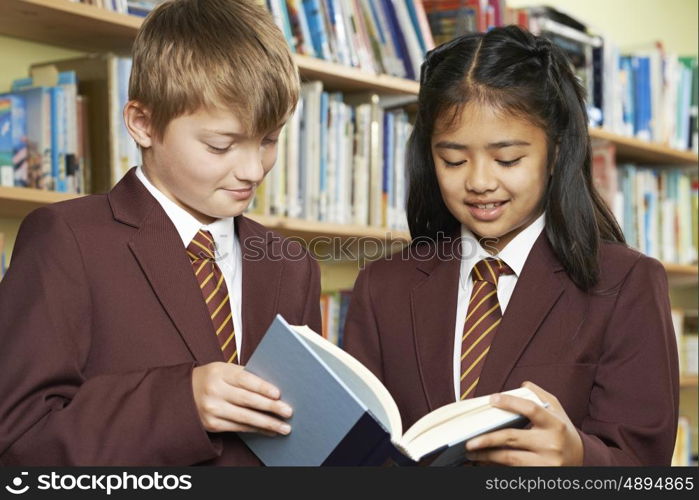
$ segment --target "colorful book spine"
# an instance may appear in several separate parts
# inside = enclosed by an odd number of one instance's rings
[[[26,140],[26,107],[25,100],[21,95],[5,94],[0,96],[0,185],[5,186],[28,187],[28,154]]]

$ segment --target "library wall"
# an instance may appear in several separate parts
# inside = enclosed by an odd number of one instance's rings
[[[662,40],[667,50],[682,55],[697,55],[697,38],[699,11],[699,3],[695,0],[549,0],[542,2],[529,0],[507,0],[507,6],[517,8],[527,6],[545,4],[563,10],[607,35],[622,49],[633,49],[640,46],[647,46],[652,40]],[[618,22],[628,19],[632,22]]]

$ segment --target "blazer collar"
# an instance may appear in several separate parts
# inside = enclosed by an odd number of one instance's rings
[[[194,358],[200,364],[224,360],[206,306],[177,230],[163,209],[137,178],[133,167],[107,195],[115,220],[137,229],[128,245],[162,305]],[[277,307],[282,264],[280,259],[271,259],[268,251],[276,239],[274,233],[241,215],[236,218],[236,230],[242,250],[242,296],[243,351],[240,356],[242,364],[246,361],[263,336]]]
[[[418,358],[418,370],[430,411],[454,401],[452,361],[458,284],[460,267],[461,245],[457,237],[450,240],[452,244],[443,241],[436,244],[420,244],[414,248],[414,255],[421,256],[433,252],[432,258],[419,260],[416,267],[426,276],[412,288],[410,295],[414,343]]]
[[[460,268],[460,245],[451,245],[453,258],[448,258],[449,253],[444,245],[437,245],[435,257],[418,263],[416,267],[426,275],[425,279],[417,283],[411,291],[411,306],[413,333],[418,360],[418,368],[429,407],[433,410],[454,401],[453,372],[453,357],[457,291]],[[563,291],[563,286],[558,273],[564,269],[554,255],[544,231],[537,239],[525,264],[487,357],[475,395],[479,396],[501,391],[509,375],[523,351]]]
[[[544,230],[536,241],[517,281],[514,291],[495,336],[481,373],[480,380],[475,393],[475,397],[505,390],[506,381],[521,355],[546,318],[552,308],[562,295],[564,289],[561,272],[565,270],[554,254]]]

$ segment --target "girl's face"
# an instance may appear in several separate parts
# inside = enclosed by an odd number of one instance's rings
[[[465,106],[462,113],[450,127],[441,126],[438,120],[432,139],[431,148],[438,181],[442,197],[451,214],[479,238],[492,239],[485,248],[496,248],[499,252],[519,233],[538,217],[543,211],[543,199],[549,177],[547,169],[547,140],[544,130],[518,117],[504,113],[484,104],[470,103]]]

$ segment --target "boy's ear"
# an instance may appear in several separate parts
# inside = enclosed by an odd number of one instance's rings
[[[137,101],[131,100],[125,105],[123,113],[124,121],[128,132],[141,148],[147,148],[151,147],[153,140],[150,116],[150,111],[144,105]]]

